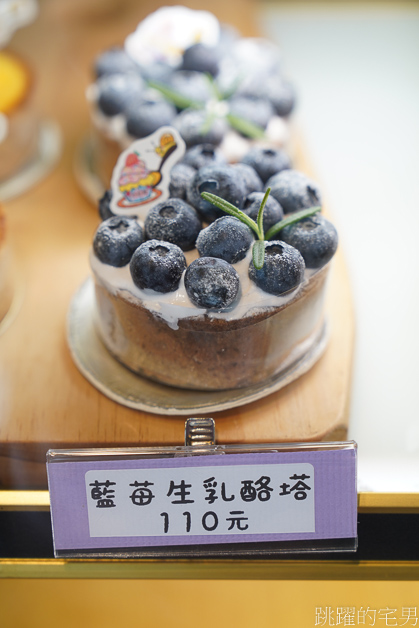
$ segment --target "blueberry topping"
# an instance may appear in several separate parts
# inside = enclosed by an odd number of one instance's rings
[[[137,66],[131,57],[121,48],[114,47],[101,54],[96,58],[94,67],[95,73],[98,78],[105,75],[114,74],[120,74],[134,72],[137,70]]]
[[[225,166],[207,166],[198,170],[190,182],[187,191],[187,198],[189,203],[194,206],[201,215],[204,221],[211,222],[217,218],[225,215],[225,213],[201,197],[201,193],[205,191],[217,195],[239,208],[243,206],[245,194],[243,182],[237,175],[232,166],[227,165]]]
[[[225,309],[232,305],[238,295],[240,286],[240,282],[238,274],[234,268],[224,260],[211,257],[203,257],[193,261],[187,269],[185,273],[185,288],[188,295],[192,302],[196,307],[214,310],[220,310]]]
[[[260,98],[253,98],[241,96],[236,96],[229,101],[230,109],[230,113],[246,120],[266,130],[269,121],[274,113],[273,108],[269,100]]]
[[[275,174],[291,167],[291,163],[287,154],[282,149],[268,148],[254,147],[243,157],[242,162],[251,166],[254,168],[264,183]]]
[[[185,109],[174,119],[173,124],[178,130],[188,147],[205,143],[218,146],[222,141],[227,131],[227,124],[225,120],[220,118],[209,119],[206,110],[189,109]]]
[[[96,257],[103,263],[116,267],[123,267],[129,263],[134,252],[142,243],[144,239],[142,227],[137,222],[134,218],[126,217],[114,216],[101,223],[94,236],[93,247]]]
[[[139,68],[142,75],[146,81],[156,81],[159,83],[168,83],[174,71],[172,67],[163,61],[151,61],[144,64],[139,64]]]
[[[281,240],[294,247],[299,250],[304,259],[307,268],[319,268],[325,265],[333,256],[337,248],[338,240],[338,235],[334,226],[322,216],[318,214],[304,219],[299,222],[284,228],[280,233]]]
[[[278,296],[296,288],[304,278],[304,259],[297,249],[281,241],[265,242],[265,259],[262,269],[256,269],[251,261],[249,268],[249,278],[260,288],[266,292]]]
[[[148,213],[144,225],[146,233],[148,239],[153,239],[162,240],[176,245],[185,251],[193,249],[198,235],[201,229],[202,225],[197,213],[194,208],[181,199],[177,198],[170,198],[152,207]]]
[[[292,213],[299,210],[321,205],[321,195],[318,186],[302,173],[295,170],[284,170],[268,180],[266,187],[271,187],[271,194],[281,205],[285,213]]]
[[[263,184],[261,179],[253,167],[243,163],[237,163],[232,166],[236,172],[241,178],[245,188],[245,192],[246,196],[252,192],[259,192],[263,190]]]
[[[183,158],[182,162],[191,166],[197,170],[205,166],[225,164],[226,160],[220,151],[212,144],[199,144],[187,150]]]
[[[275,224],[283,219],[283,209],[276,199],[271,196],[269,196],[264,207],[263,216],[263,228],[265,233]],[[264,197],[264,192],[251,192],[246,198],[244,204],[243,211],[254,220],[256,221],[261,203]]]
[[[180,198],[186,200],[186,193],[189,182],[195,174],[196,170],[192,167],[182,162],[175,165],[170,172],[169,195],[173,198]]]
[[[191,46],[184,51],[181,69],[183,70],[196,71],[209,74],[214,76],[218,73],[219,67],[219,54],[216,48],[207,46],[200,43],[198,43]]]
[[[132,103],[126,112],[126,127],[129,134],[137,138],[142,138],[151,134],[162,126],[171,124],[177,113],[175,107],[171,104],[162,100],[147,100],[136,103]]]
[[[130,103],[134,102],[140,99],[144,88],[143,82],[139,75],[132,74],[114,74],[105,76],[98,80],[97,84],[99,89],[98,106],[103,113],[108,116],[113,116],[122,112],[129,107]]]
[[[231,264],[237,263],[244,258],[254,240],[253,232],[249,227],[233,216],[223,216],[201,231],[196,242],[196,246],[201,257],[213,257],[222,259]]]
[[[153,239],[145,242],[135,250],[130,263],[130,270],[133,281],[136,286],[141,289],[150,289],[162,293],[172,292],[178,288],[182,274],[186,267],[186,259],[181,249],[177,246],[168,242]]]
[[[110,208],[110,203],[112,199],[112,190],[108,188],[100,199],[98,205],[99,214],[102,221],[114,216],[114,214]]]

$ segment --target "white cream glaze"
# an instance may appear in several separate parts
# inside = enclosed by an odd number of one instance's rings
[[[187,295],[184,283],[184,273],[182,276],[179,287],[176,291],[164,294],[151,290],[142,290],[135,286],[130,273],[129,264],[121,268],[114,267],[100,262],[95,255],[92,248],[90,255],[90,264],[95,277],[112,293],[123,292],[126,299],[138,302],[148,310],[157,314],[166,321],[169,327],[177,330],[179,319],[201,316],[205,314],[212,318],[219,318],[227,320],[236,320],[259,313],[262,310],[283,306],[294,298],[315,272],[306,268],[304,281],[294,290],[282,296],[275,296],[261,290],[248,276],[248,269],[252,254],[251,249],[243,260],[233,265],[239,275],[240,281],[240,294],[233,307],[225,311],[211,311],[195,307]],[[188,265],[198,256],[196,249],[185,254]]]

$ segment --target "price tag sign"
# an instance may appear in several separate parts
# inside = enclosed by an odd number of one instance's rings
[[[197,453],[193,447],[140,450],[110,450],[50,451],[48,455],[48,473],[55,548],[57,555],[80,553],[116,555],[121,552],[141,554],[141,549],[156,547],[205,546],[264,543],[311,542],[336,539],[355,539],[357,516],[356,470],[356,446],[352,443],[294,447],[265,445],[243,448],[213,446]]]

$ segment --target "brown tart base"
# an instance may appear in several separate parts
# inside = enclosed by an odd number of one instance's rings
[[[112,292],[97,277],[95,282],[98,331],[106,347],[115,358],[136,373],[164,384],[181,388],[203,390],[220,390],[246,387],[268,380],[301,358],[312,346],[324,321],[323,306],[328,265],[306,281],[296,295],[281,307],[266,308],[255,313],[236,320],[227,320],[206,315],[179,319],[179,329],[170,328],[162,317],[146,309],[139,300],[125,291]]]

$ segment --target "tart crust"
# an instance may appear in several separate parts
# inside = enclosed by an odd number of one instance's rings
[[[139,300],[125,291],[112,292],[96,277],[95,283],[97,310],[97,325],[101,338],[111,354],[123,364],[138,374],[165,384],[181,388],[203,390],[219,390],[246,387],[265,381],[278,374],[298,360],[312,347],[323,323],[323,305],[326,280],[329,266],[326,266],[304,283],[294,298],[282,306],[263,309],[236,320],[226,320],[205,315],[180,319],[178,329],[171,328],[162,317],[145,308]]]

